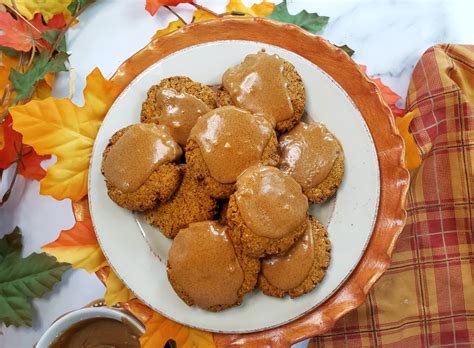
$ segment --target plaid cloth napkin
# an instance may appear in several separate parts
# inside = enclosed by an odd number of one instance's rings
[[[332,331],[311,341],[310,346],[315,347],[442,347],[474,347],[474,260],[473,253],[474,217],[474,46],[450,45],[437,45],[427,50],[416,65],[408,91],[405,117],[413,118],[409,128],[414,139],[414,150],[422,160],[421,165],[412,172],[411,184],[406,206],[408,213],[407,223],[394,252],[390,269],[385,273],[370,292],[366,303],[338,321]]]

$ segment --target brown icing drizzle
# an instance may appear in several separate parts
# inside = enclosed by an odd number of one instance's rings
[[[315,187],[323,181],[328,175],[341,151],[339,143],[333,135],[329,132],[325,126],[320,123],[314,123],[308,124],[300,122],[288,133],[280,137],[280,150],[281,154],[279,167],[281,171],[291,176],[305,189],[309,189]]]
[[[286,175],[276,168],[267,166],[256,166],[246,170],[239,178],[237,182],[237,188],[235,196],[238,207],[243,220],[248,228],[254,233],[260,236],[270,238],[277,239],[289,234],[300,228],[305,221],[308,207],[308,201],[299,184],[289,176]]]
[[[190,138],[196,141],[199,146],[206,164],[212,177],[219,182],[225,184],[234,183],[239,175],[247,168],[258,163],[261,159],[264,148],[266,147],[273,133],[272,125],[263,117],[254,115],[241,109],[231,106],[227,106],[221,108],[215,109],[200,118],[191,132]]]
[[[103,172],[106,179],[114,186],[123,192],[134,192],[141,186],[159,165],[176,160],[182,155],[182,150],[172,137],[167,127],[162,125],[148,124],[136,124],[126,129],[123,134],[116,143],[112,145],[103,162]]]
[[[280,121],[288,119],[293,116],[293,109],[287,87],[287,82],[283,75],[283,60],[276,55],[270,55],[262,51],[255,54],[247,55],[243,62],[235,66],[230,68],[224,73],[222,81],[223,86],[230,94],[234,104],[247,110],[254,114],[264,116],[271,121],[273,125]]]
[[[168,265],[175,282],[194,302],[198,306],[206,309],[218,305],[231,305],[238,301],[238,292],[244,282],[244,273],[239,263],[232,244],[227,235],[227,227],[222,225],[215,221],[206,221],[190,224],[188,228],[181,230],[174,240],[168,256]]]
[[[209,108],[203,101],[192,95],[185,92],[178,92],[171,88],[163,88],[157,91],[156,96],[157,103],[161,110],[161,112],[156,118],[159,124],[163,124],[169,127],[171,134],[180,145],[185,146],[191,130],[200,116],[208,112]]]
[[[283,255],[268,257],[262,261],[262,273],[269,283],[282,290],[287,291],[295,288],[301,284],[308,276],[312,268],[314,261],[314,243],[311,223],[308,219],[305,234],[290,248],[288,252]]]
[[[140,348],[139,338],[140,334],[137,329],[124,322],[108,318],[94,318],[81,321],[73,325],[65,331],[49,345],[49,348],[75,348],[104,347],[127,348]]]

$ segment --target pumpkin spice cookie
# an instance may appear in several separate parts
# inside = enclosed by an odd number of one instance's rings
[[[246,170],[238,179],[236,192],[230,198],[227,213],[228,225],[232,228],[230,234],[236,248],[244,254],[254,257],[262,257],[268,255],[285,253],[306,230],[307,218],[308,200],[302,192],[300,185],[293,179],[274,167],[264,166],[255,166]]]
[[[200,182],[198,182],[190,172],[185,169],[183,179],[181,184],[172,197],[166,202],[157,206],[153,209],[145,212],[146,221],[151,225],[159,228],[164,235],[169,238],[174,238],[180,230],[186,227],[191,223],[214,219],[218,212],[216,200],[210,197]]]
[[[109,197],[117,204],[124,208],[136,211],[142,211],[153,208],[160,202],[166,201],[179,186],[182,176],[182,170],[178,163],[182,153],[181,149],[171,136],[167,127],[153,124],[136,124],[120,130],[112,136],[103,154],[102,173],[104,175]]]
[[[246,56],[243,62],[228,69],[223,75],[222,84],[217,93],[218,106],[235,105],[249,111],[254,114],[266,117],[274,126],[280,134],[291,129],[303,115],[305,108],[305,88],[301,77],[292,64],[276,55],[270,55],[260,50],[260,52]]]
[[[300,122],[289,132],[281,136],[279,140],[280,154],[281,154],[279,166],[280,170],[291,176],[302,186],[304,194],[306,195],[311,203],[321,203],[334,194],[341,183],[344,172],[344,153],[340,143],[331,132],[329,132],[325,126],[319,123],[312,123],[308,124]]]
[[[249,167],[260,163],[266,165],[277,165],[279,159],[277,138],[272,126],[264,117],[251,114],[247,111],[231,106],[216,109],[200,117],[198,121],[192,130],[186,146],[186,160],[189,170],[197,179],[202,181],[211,196],[220,199],[227,198],[234,192],[234,185],[239,175]]]
[[[157,85],[152,86],[148,91],[146,100],[142,103],[141,118],[141,122],[147,123],[152,122],[165,125],[169,127],[172,135],[181,146],[185,146],[190,132],[199,117],[216,107],[216,93],[209,87],[194,81],[187,77],[177,76],[164,79]]]
[[[267,295],[277,297],[282,297],[288,294],[293,298],[300,296],[314,289],[321,281],[325,275],[330,259],[331,245],[327,235],[327,231],[325,227],[313,217],[309,217],[306,232],[285,254],[266,258],[262,260],[262,270],[259,277],[258,284],[259,288]]]
[[[258,259],[253,259],[236,253],[227,233],[228,227],[222,225],[215,221],[207,221],[192,224],[180,231],[173,242],[168,255],[168,279],[179,297],[188,305],[196,305],[204,309],[215,312],[241,304],[243,296],[254,289],[257,281],[260,268],[260,263]]]

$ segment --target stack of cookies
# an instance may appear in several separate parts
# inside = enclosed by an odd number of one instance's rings
[[[184,302],[212,311],[219,311],[242,303],[244,295],[258,287],[266,295],[280,297],[287,296],[296,297],[311,291],[323,278],[329,263],[331,247],[325,226],[308,214],[309,204],[319,204],[335,193],[342,180],[344,169],[344,154],[340,143],[322,123],[301,123],[306,99],[303,81],[293,65],[279,57],[261,51],[247,56],[244,61],[226,71],[219,86],[206,86],[187,77],[170,77],[151,87],[143,104],[140,123],[119,130],[111,139],[104,153],[102,169],[110,198],[121,207],[144,213],[147,221],[173,241],[168,257],[168,278],[175,291]]]

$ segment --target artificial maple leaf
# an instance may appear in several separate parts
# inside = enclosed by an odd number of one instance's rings
[[[323,27],[327,25],[329,18],[325,16],[320,16],[316,13],[309,13],[305,10],[300,11],[297,15],[291,15],[288,11],[287,4],[286,0],[283,0],[283,2],[275,6],[274,11],[267,17],[271,19],[283,22],[294,24],[312,33],[316,33],[320,31]]]
[[[25,325],[31,326],[32,322],[33,308],[31,304],[31,299],[41,297],[50,290],[55,284],[61,280],[63,274],[71,267],[67,264],[63,263],[58,263],[56,259],[44,253],[39,254],[35,253],[31,254],[23,259],[21,255],[21,239],[19,230],[15,229],[12,233],[3,237],[0,241],[0,321],[8,325],[18,326]]]
[[[142,348],[149,348],[164,347],[170,338],[175,341],[177,347],[216,347],[212,333],[191,328],[177,323],[155,312],[154,311],[152,316],[145,324],[145,333],[140,338],[140,343]]]
[[[40,165],[42,161],[50,158],[50,155],[40,156],[30,146],[22,145],[22,135],[14,130],[12,127],[12,120],[10,115],[9,114],[1,125],[4,135],[4,146],[0,151],[0,169],[6,169],[18,159],[18,155],[21,146],[22,159],[18,164],[18,173],[26,178],[34,180],[39,180],[44,177],[46,173],[44,169],[42,169]]]
[[[21,73],[14,69],[11,69],[9,78],[17,95],[13,99],[10,104],[13,104],[19,101],[30,97],[33,93],[37,82],[43,79],[48,74],[67,70],[65,65],[68,55],[63,52],[59,52],[50,59],[47,52],[43,51],[39,56],[35,57],[34,64],[30,69],[23,73]]]
[[[230,0],[226,7],[226,11],[229,12],[235,11],[249,14],[253,16],[263,17],[271,13],[274,8],[274,4],[266,1],[260,2],[262,3],[252,5],[250,8],[246,7],[240,0]],[[179,19],[176,20],[171,22],[166,28],[158,30],[153,36],[152,40],[172,32],[186,25],[185,23]],[[206,11],[201,9],[197,9],[193,14],[193,23],[195,23],[218,18],[218,17]]]
[[[0,64],[0,96],[4,96],[6,92],[5,90],[10,84],[9,76],[11,68],[16,66],[18,59],[17,57],[11,57],[5,54],[1,53],[0,56],[1,59]],[[0,116],[4,113],[5,108],[9,105],[15,96],[14,92],[7,93],[6,97],[0,105]],[[5,143],[4,140],[4,133],[3,128],[0,124],[0,150],[3,149]]]
[[[410,124],[416,114],[413,112],[409,112],[404,116],[395,118],[395,122],[399,130],[400,134],[404,140],[405,144],[405,159],[406,165],[409,170],[415,169],[419,167],[422,161],[420,154],[419,149],[416,143],[412,134],[409,129]]]
[[[145,8],[152,16],[155,15],[158,10],[161,6],[176,6],[181,3],[189,3],[193,1],[191,0],[146,0],[146,3]]]
[[[15,4],[20,14],[27,18],[28,20],[32,20],[35,14],[40,13],[47,22],[57,14],[61,14],[66,12],[71,0],[40,1],[36,0],[15,0]],[[0,3],[5,5],[11,8],[13,7],[12,0],[0,0]]]
[[[390,108],[394,116],[402,117],[404,113],[404,110],[397,107],[396,103],[402,98],[386,85],[382,82],[381,78],[370,78],[379,88],[383,97],[383,98]],[[360,65],[361,70],[366,74],[367,69],[366,65]]]
[[[105,301],[108,306],[112,306],[121,303],[127,302],[135,298],[135,296],[121,280],[111,268],[107,277],[105,281],[106,291],[104,297]]]
[[[242,12],[254,16],[260,17],[264,17],[269,15],[275,10],[275,6],[272,2],[264,1],[258,4],[253,4],[250,8],[244,5],[241,0],[230,0],[226,7],[226,11],[230,12],[235,11]]]
[[[42,250],[56,257],[59,261],[71,264],[73,268],[81,268],[91,273],[95,272],[108,265],[105,257],[98,243],[93,227],[88,207],[88,200],[85,199],[81,201],[72,203],[76,223],[71,229],[62,231],[56,240],[43,246]]]
[[[96,67],[87,78],[84,93],[84,106],[80,107],[72,103],[70,99],[47,98],[43,100],[33,100],[23,105],[18,105],[10,108],[10,112],[13,118],[13,128],[23,134],[23,142],[30,145],[40,154],[54,154],[57,158],[57,162],[47,170],[47,174],[40,182],[40,193],[44,195],[50,195],[59,200],[67,198],[78,201],[87,195],[89,163],[95,138],[99,128],[106,113],[121,90],[112,82],[105,79]]]
[[[46,41],[42,37],[42,33],[46,31],[54,29],[59,30],[65,26],[64,14],[59,14],[53,17],[48,25],[43,24],[42,16],[40,14],[36,14],[29,25],[21,18],[14,19],[11,14],[7,12],[0,12],[0,28],[3,32],[3,35],[0,35],[0,45],[12,48],[18,51],[22,51],[26,52],[30,51],[34,43],[41,50],[49,46]]]

